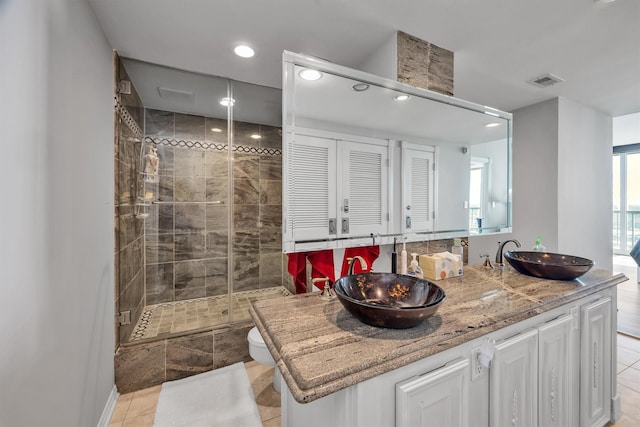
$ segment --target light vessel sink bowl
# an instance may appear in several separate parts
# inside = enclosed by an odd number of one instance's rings
[[[364,323],[378,327],[400,329],[414,327],[435,313],[445,298],[444,290],[432,282],[410,276],[391,273],[365,273],[343,276],[334,283],[334,290],[338,298],[347,311]]]
[[[581,276],[590,270],[594,266],[594,261],[584,258],[575,256],[545,252],[510,251],[505,253],[504,257],[514,269],[523,274],[540,278],[556,280],[572,280]]]

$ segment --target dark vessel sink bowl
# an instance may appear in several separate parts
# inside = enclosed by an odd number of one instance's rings
[[[409,276],[390,273],[364,273],[341,277],[334,285],[335,293],[345,309],[362,322],[377,327],[399,329],[414,327],[435,313],[445,298],[445,293],[443,289],[430,281]]]
[[[584,258],[575,256],[544,252],[509,251],[505,253],[504,257],[514,269],[523,274],[540,278],[556,280],[572,280],[581,276],[590,270],[594,266],[594,261]]]

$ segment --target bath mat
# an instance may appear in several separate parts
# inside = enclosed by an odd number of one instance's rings
[[[179,380],[167,382],[162,385],[154,420],[153,427],[175,427],[182,426],[195,427],[226,426],[249,427],[261,427],[262,425],[252,388],[243,363],[239,362],[235,364]]]

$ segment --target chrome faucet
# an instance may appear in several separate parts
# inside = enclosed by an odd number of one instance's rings
[[[360,268],[363,270],[367,269],[368,267],[367,263],[364,258],[358,255],[357,255],[352,258],[348,258],[347,260],[349,263],[348,271],[348,275],[352,275],[353,273],[353,269],[355,261],[358,260],[360,264]]]
[[[506,244],[510,242],[513,242],[520,249],[521,245],[519,241],[514,239],[510,239],[503,242],[498,242],[499,246],[496,254],[495,263],[498,266],[503,266],[504,264],[503,253],[503,249]]]

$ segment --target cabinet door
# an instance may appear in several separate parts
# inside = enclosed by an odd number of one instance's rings
[[[403,181],[402,192],[402,232],[407,233],[433,230],[434,202],[434,151],[432,147],[417,148],[411,144],[403,142],[402,151],[402,177]]]
[[[537,345],[538,331],[532,330],[508,339],[496,345],[495,356],[491,363],[490,374],[490,425],[495,426],[537,426]]]
[[[464,359],[417,377],[405,381],[396,385],[396,426],[401,427],[436,426],[447,427],[470,425],[468,407],[469,361]]]
[[[539,328],[539,334],[538,355],[539,359],[538,370],[538,417],[539,425],[547,427],[567,427],[576,424],[576,420],[572,418],[572,396],[576,395],[578,387],[574,390],[573,384],[578,382],[573,381],[574,351],[572,347],[573,341],[573,315],[569,314],[549,322]]]
[[[341,167],[338,180],[338,203],[340,211],[339,235],[346,236],[368,236],[372,233],[377,234],[386,234],[388,229],[388,199],[387,195],[388,183],[388,146],[369,144],[347,141],[339,141],[339,151],[338,156],[341,160]]]
[[[611,348],[611,298],[606,298],[582,307],[581,338],[581,367],[580,390],[580,426],[602,426],[610,419],[611,397],[611,377],[612,373]]]
[[[325,239],[337,233],[336,202],[336,141],[331,139],[296,134],[289,147],[287,186],[287,210],[285,214],[286,228],[294,241],[320,239]]]

